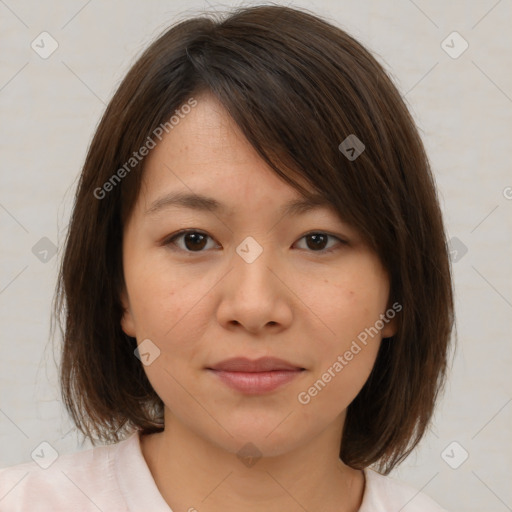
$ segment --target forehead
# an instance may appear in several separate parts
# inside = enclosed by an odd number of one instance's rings
[[[157,187],[170,181],[182,179],[184,187],[194,181],[206,182],[221,179],[225,181],[233,179],[233,171],[241,171],[249,165],[258,163],[259,157],[222,105],[211,94],[203,94],[196,98],[197,104],[188,113],[176,118],[178,122],[164,132],[160,140],[145,159],[143,181],[148,187],[154,182]]]
[[[181,207],[221,213],[233,212],[235,204],[255,204],[279,207],[282,214],[292,215],[305,212],[318,207],[329,207],[328,201],[319,194],[312,191],[310,198],[304,198],[298,191],[276,174],[249,143],[222,105],[210,95],[197,96],[197,105],[167,133],[147,157],[144,166],[143,186],[146,212],[152,214],[169,207]],[[312,190],[299,175],[294,177],[308,190]]]

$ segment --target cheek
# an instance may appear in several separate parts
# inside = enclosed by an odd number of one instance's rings
[[[315,286],[311,281],[303,290],[308,294],[308,305],[315,314],[314,318],[320,329],[315,337],[316,366],[313,370],[312,383],[319,382],[311,392],[324,395],[318,402],[333,400],[341,405],[346,406],[353,400],[367,379],[374,365],[381,342],[381,332],[375,327],[382,315],[386,310],[388,298],[388,280],[379,267],[370,259],[360,258],[354,261],[354,265],[348,265],[329,278],[317,281]]]
[[[366,262],[362,258],[353,265],[348,264],[337,272],[331,272],[330,276],[321,280],[304,282],[302,293],[305,298],[304,302],[312,313],[311,317],[319,325],[319,338],[326,349],[333,348],[339,350],[348,349],[350,342],[358,337],[362,332],[374,326],[386,310],[389,290],[387,277],[370,261]]]
[[[151,265],[142,265],[138,269],[133,267],[131,295],[131,305],[136,321],[136,330],[138,343],[148,338],[158,347],[159,353],[153,364],[144,367],[146,373],[155,390],[162,396],[169,392],[169,396],[180,397],[180,388],[178,382],[190,382],[189,371],[196,371],[207,360],[212,360],[212,344],[206,342],[208,329],[214,319],[211,300],[212,296],[211,290],[219,277],[214,275],[196,275],[193,269],[172,268],[165,262],[153,261]]]
[[[212,285],[208,276],[195,277],[193,272],[189,269],[172,268],[164,258],[156,258],[152,261],[144,261],[136,262],[131,268],[131,272],[127,272],[127,284],[129,291],[131,307],[135,317],[138,332],[142,335],[160,340],[168,338],[174,330],[183,328],[183,325],[195,325],[190,321],[189,316],[197,308],[199,299],[207,294]]]
[[[366,382],[374,366],[381,342],[381,334],[372,329],[386,305],[385,297],[379,297],[365,289],[343,288],[336,291],[330,288],[333,295],[328,299],[324,296],[322,301],[324,315],[322,319],[329,328],[323,328],[323,335],[315,337],[315,364],[311,372],[311,377],[300,390],[302,394],[296,398],[303,405],[306,416],[321,421],[331,421],[349,406]]]

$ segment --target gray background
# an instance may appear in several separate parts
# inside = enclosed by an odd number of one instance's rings
[[[449,235],[452,239],[459,344],[447,388],[438,409],[431,433],[392,475],[421,489],[451,511],[512,511],[512,489],[510,485],[512,397],[510,335],[512,328],[512,175],[510,165],[512,106],[512,8],[510,0],[473,1],[417,0],[348,1],[320,0],[286,4],[308,8],[348,31],[369,48],[390,73],[409,104],[423,136],[437,180]],[[43,441],[48,441],[60,454],[88,448],[89,443],[81,447],[59,400],[56,366],[49,337],[50,305],[76,181],[92,134],[109,99],[130,65],[151,40],[170,24],[206,9],[224,10],[235,4],[165,1],[0,1],[0,41],[1,177],[0,200],[1,254],[0,287],[1,340],[0,377],[0,467],[32,460],[31,452]],[[31,48],[32,41],[42,46],[40,33],[46,30],[58,43],[57,50],[45,60]],[[448,35],[457,30],[470,46],[460,55],[464,42]],[[469,458],[454,470],[461,461],[466,450]]]

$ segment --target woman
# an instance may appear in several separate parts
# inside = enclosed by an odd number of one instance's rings
[[[56,314],[64,316],[61,380],[64,401],[77,427],[94,445],[100,440],[108,445],[60,457],[44,469],[28,463],[5,469],[0,475],[0,510],[146,510],[159,511],[300,510],[336,512],[442,511],[438,505],[424,495],[386,475],[410,453],[424,435],[444,381],[453,316],[451,278],[442,219],[430,168],[420,137],[402,98],[376,59],[347,33],[310,13],[277,5],[238,9],[223,21],[202,17],[185,20],[163,33],[134,64],[111,100],[92,140],[79,182],[55,302]]]

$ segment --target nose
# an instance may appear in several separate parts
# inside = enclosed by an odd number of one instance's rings
[[[232,329],[236,326],[240,326],[253,334],[257,334],[269,328],[274,332],[285,329],[291,324],[293,315],[293,293],[290,288],[291,275],[272,254],[272,250],[264,248],[256,259],[246,258],[237,252],[233,254],[231,269],[221,283],[221,297],[217,312],[218,321],[224,328]]]

